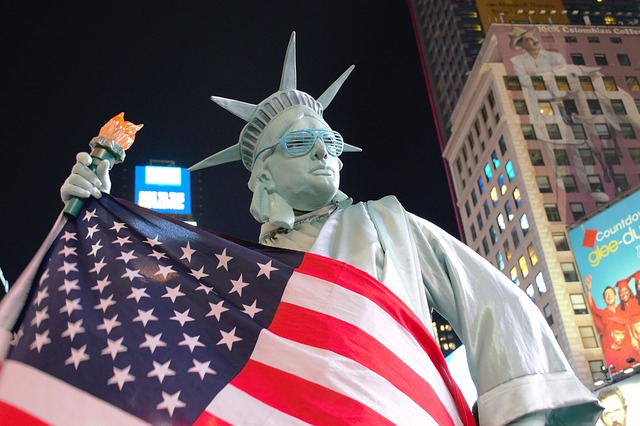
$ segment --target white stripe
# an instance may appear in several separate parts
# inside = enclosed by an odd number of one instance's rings
[[[110,404],[30,366],[11,360],[5,360],[0,377],[0,399],[50,424],[70,426],[102,425],[109,426],[117,425],[140,426],[149,424],[134,416]]]
[[[285,413],[281,412],[249,395],[243,391],[231,385],[227,385],[212,401],[206,409],[204,410],[227,422],[234,425],[246,425],[253,426],[257,424],[278,426],[285,425],[296,425],[303,426],[309,424]]]
[[[430,384],[434,391],[450,414],[455,424],[462,424],[456,405],[442,377],[427,354],[408,331],[377,305],[367,298],[342,287],[311,276],[295,273],[285,291],[282,300],[303,307],[337,318],[355,326],[367,333],[387,348]]]
[[[279,337],[270,332],[262,330],[251,358],[257,361],[320,385],[360,402],[395,424],[406,424],[437,425],[433,418],[409,397],[384,378],[355,361],[332,352],[305,345]]]

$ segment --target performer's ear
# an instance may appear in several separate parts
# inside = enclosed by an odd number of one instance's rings
[[[257,221],[261,223],[269,222],[281,228],[292,229],[295,219],[293,209],[284,198],[277,193],[273,180],[269,171],[262,170],[255,175],[252,200],[250,208],[250,212]]]

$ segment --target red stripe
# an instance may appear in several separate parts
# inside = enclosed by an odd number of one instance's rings
[[[338,319],[311,310],[287,303],[281,303],[272,323],[269,328],[271,332],[284,338],[314,347],[326,349],[351,359],[363,365],[386,379],[413,400],[421,407],[440,425],[454,425],[448,411],[430,385],[425,380],[387,348],[367,333],[355,326]]]
[[[49,425],[48,424],[37,418],[3,401],[0,401],[0,424],[4,425],[39,426]]]
[[[412,334],[428,355],[441,375],[453,398],[464,425],[475,425],[475,421],[462,392],[453,379],[449,371],[444,356],[435,340],[422,323],[415,315],[399,298],[380,282],[351,265],[337,261],[329,263],[324,257],[310,253],[306,253],[301,264],[297,269],[301,273],[328,281],[361,295],[372,301],[379,306]]]
[[[200,416],[193,424],[193,426],[231,426],[231,424],[216,417],[212,414],[205,410]]]
[[[284,372],[251,359],[240,373],[230,383],[257,399],[278,410],[306,422],[313,424],[350,425],[392,425],[389,421],[370,408],[352,399],[317,384],[310,382],[292,374]]]

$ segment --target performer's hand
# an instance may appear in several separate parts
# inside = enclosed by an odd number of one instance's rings
[[[81,152],[76,155],[76,163],[73,167],[71,173],[60,188],[60,193],[62,201],[66,204],[72,197],[85,198],[92,196],[99,199],[101,196],[101,192],[109,193],[111,188],[111,183],[109,173],[109,161],[102,161],[97,165],[95,173],[88,166],[92,163],[92,158],[87,152]]]
[[[584,282],[588,292],[590,293],[592,288],[592,276],[590,275],[586,275],[584,278]]]

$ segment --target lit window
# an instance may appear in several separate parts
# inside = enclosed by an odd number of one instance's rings
[[[504,217],[505,216],[501,213],[499,213],[496,219],[498,227],[501,233],[506,230],[506,223]]]
[[[557,87],[559,91],[570,91],[570,86],[567,77],[563,76],[556,76],[555,78]]]
[[[513,90],[518,91],[522,90],[520,82],[518,76],[504,76],[504,80],[507,90]]]
[[[590,77],[588,76],[579,76],[579,80],[581,87],[583,91],[594,91],[594,88],[593,83]]]
[[[492,172],[491,167],[489,163],[486,163],[484,167],[484,172],[488,182],[489,181],[490,181],[492,177]]]
[[[491,157],[494,168],[495,169],[497,170],[500,166],[500,160],[499,160],[495,151],[493,151],[491,155]]]
[[[608,91],[617,91],[618,89],[617,85],[615,81],[615,78],[611,76],[604,76],[602,77],[605,88]]]
[[[512,257],[512,255],[510,247],[509,242],[508,240],[505,240],[503,244],[503,249],[504,249],[507,260],[508,262]]]
[[[530,244],[527,249],[530,261],[532,266],[534,266],[538,263],[538,259],[537,254],[533,245],[534,244]]]
[[[550,101],[546,101],[540,100],[539,103],[539,111],[542,116],[553,116],[554,112]]]
[[[498,191],[496,187],[492,187],[490,194],[490,197],[493,202],[494,207],[495,206],[498,204],[499,198]]]
[[[517,270],[515,266],[511,268],[510,273],[510,277],[513,282],[516,283],[518,280]]]
[[[546,294],[547,288],[542,272],[539,272],[536,276],[535,280],[538,291],[540,295]]]
[[[515,216],[511,207],[511,205],[510,201],[506,201],[505,206],[505,212],[507,216],[507,220],[510,222]]]
[[[513,192],[513,194],[514,200],[516,204],[516,208],[520,207],[522,205],[522,201],[520,192],[518,188],[515,188]]]
[[[633,76],[625,76],[625,80],[631,92],[632,91],[640,91],[640,83],[637,77]]]
[[[503,174],[500,174],[498,178],[498,181],[500,189],[501,194],[503,195],[507,192],[507,188]]]
[[[497,254],[496,255],[496,260],[499,270],[503,270],[505,266],[502,251],[499,250]]]
[[[581,315],[588,314],[588,312],[584,297],[584,295],[580,293],[570,294],[570,298],[575,315]]]
[[[526,293],[530,298],[531,300],[535,302],[535,290],[532,284],[530,284],[526,289]]]
[[[520,219],[520,225],[523,232],[523,235],[527,235],[527,234],[529,231],[529,225],[528,220],[526,214],[523,214]]]
[[[505,165],[505,169],[507,173],[507,175],[510,181],[514,179],[515,177],[515,171],[512,163],[510,159]]]
[[[538,91],[542,91],[547,90],[544,80],[542,76],[537,76],[533,75],[535,76],[531,76],[531,80],[533,89]]]
[[[519,265],[523,276],[524,277],[528,276],[529,271],[527,261],[526,263],[526,258],[523,256],[521,256],[518,260]]]
[[[482,177],[480,176],[477,181],[479,192],[480,190],[480,194],[484,193],[484,183]]]

